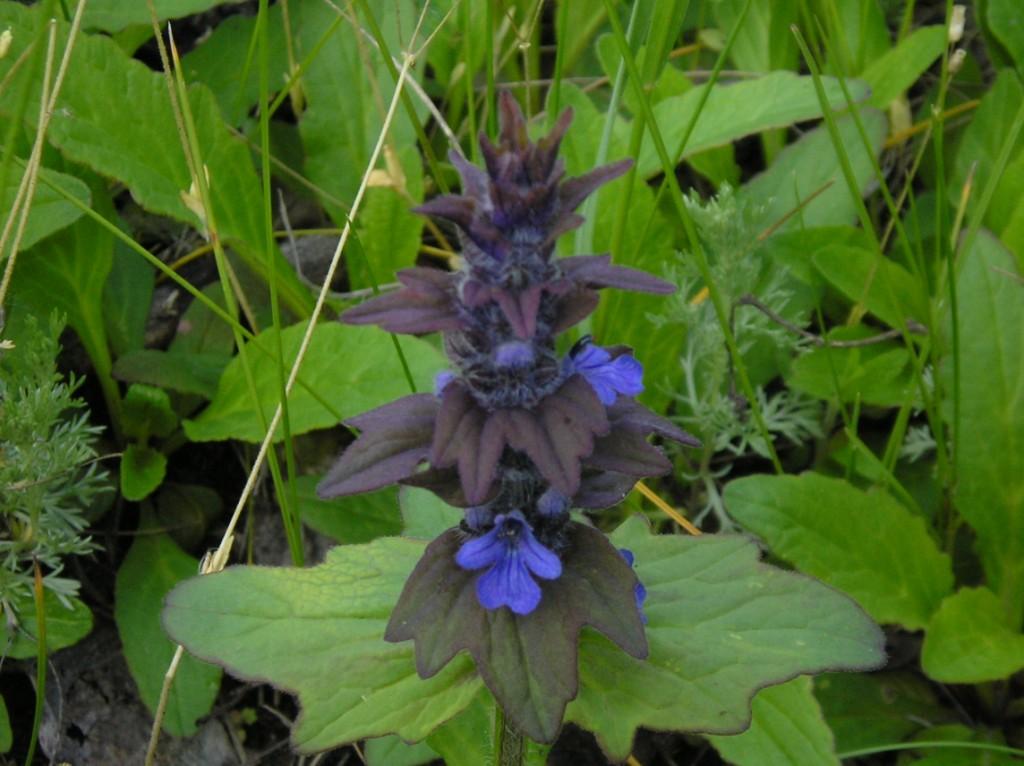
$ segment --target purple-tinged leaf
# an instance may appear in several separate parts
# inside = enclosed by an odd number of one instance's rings
[[[560,209],[564,211],[573,211],[582,203],[584,199],[603,185],[622,175],[629,170],[633,163],[629,158],[618,162],[603,166],[581,176],[567,180],[559,188]]]
[[[581,628],[589,625],[607,636],[634,657],[643,658],[647,653],[647,642],[635,601],[636,576],[614,546],[598,530],[573,522],[568,528],[568,546],[562,557],[563,574],[557,579],[538,583],[543,593],[538,607],[527,616],[514,615],[507,607],[490,611],[481,606],[475,591],[480,572],[463,570],[455,562],[455,556],[466,537],[459,530],[450,530],[430,544],[408,580],[389,621],[384,639],[395,642],[414,639],[417,669],[424,679],[434,676],[463,649],[471,654],[483,679],[514,724],[533,740],[550,743],[557,737],[566,705],[578,692],[577,650]]]
[[[437,401],[430,394],[416,394],[347,420],[347,424],[364,430],[346,450],[317,487],[317,494],[323,499],[371,491],[397,482],[413,474],[421,462],[427,458],[432,437],[437,409]]]
[[[616,505],[623,501],[637,482],[637,477],[610,471],[586,471],[582,474],[580,489],[572,499],[571,506],[591,510],[602,510]]]
[[[701,447],[700,440],[680,428],[670,421],[654,413],[634,400],[626,397],[620,397],[613,406],[609,408],[609,416],[615,427],[644,434],[652,433],[678,442],[691,447]]]
[[[623,429],[613,429],[610,434],[596,441],[594,451],[584,460],[584,464],[589,467],[607,471],[612,471],[637,477],[658,476],[668,473],[672,466],[670,461],[656,448],[650,445],[641,434]]]
[[[552,333],[561,333],[582,321],[597,309],[600,299],[599,294],[594,290],[582,288],[576,290],[561,298],[558,304],[556,317],[552,329]]]
[[[611,255],[588,255],[567,257],[558,261],[564,273],[581,284],[596,288],[611,287],[632,291],[666,295],[675,292],[676,287],[670,283],[653,276],[643,271],[611,264]]]

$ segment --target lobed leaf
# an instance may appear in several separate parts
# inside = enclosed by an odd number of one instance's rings
[[[167,595],[163,624],[171,637],[199,657],[222,664],[237,677],[268,682],[297,694],[303,709],[292,735],[293,743],[306,753],[369,737],[395,733],[408,741],[418,741],[470,704],[482,687],[470,660],[461,655],[430,680],[422,680],[416,673],[411,645],[384,642],[385,625],[407,575],[422,552],[422,543],[387,537],[366,545],[338,547],[330,551],[324,564],[313,569],[232,567],[221,573],[189,580]]]
[[[635,731],[641,727],[659,730],[737,733],[749,726],[751,697],[761,688],[825,669],[863,670],[876,668],[885,662],[882,633],[850,599],[813,580],[760,564],[757,546],[745,537],[722,535],[695,537],[653,535],[639,517],[622,524],[612,536],[613,544],[633,550],[638,577],[648,590],[644,608],[650,653],[646,661],[634,660],[594,633],[584,633],[580,650],[581,693],[567,708],[567,719],[594,732],[603,748],[616,760],[628,756]]]
[[[944,596],[952,591],[953,579],[950,557],[939,550],[921,518],[917,517],[882,491],[864,492],[844,481],[807,472],[799,477],[758,475],[731,481],[725,489],[725,501],[730,514],[744,527],[764,539],[772,552],[806,572],[845,592],[858,601],[875,620],[884,623],[896,623],[912,630],[924,627]]]

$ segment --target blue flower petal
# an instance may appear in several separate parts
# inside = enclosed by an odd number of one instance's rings
[[[562,563],[556,554],[544,546],[533,536],[532,532],[527,531],[520,542],[518,553],[524,564],[535,576],[549,580],[556,579],[562,574]]]
[[[531,613],[539,604],[541,597],[541,589],[533,579],[521,557],[512,552],[501,560],[491,569],[479,578],[477,585],[477,595],[481,605],[488,609],[496,609],[506,605],[516,614],[525,615]]]
[[[462,545],[456,555],[456,563],[461,567],[468,570],[479,569],[500,562],[506,554],[507,548],[506,542],[498,537],[500,529],[497,524],[491,531],[484,535],[472,538]]]
[[[607,406],[613,404],[619,394],[634,396],[642,392],[644,388],[642,383],[643,367],[635,358],[627,354],[620,355],[613,360],[609,352],[598,346],[589,343],[565,358],[564,367],[566,374],[579,373],[587,380],[594,390],[601,402]]]

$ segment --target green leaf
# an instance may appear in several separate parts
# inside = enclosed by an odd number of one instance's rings
[[[739,199],[746,202],[751,210],[762,209],[759,221],[763,228],[776,224],[816,192],[825,189],[782,225],[780,231],[852,223],[856,218],[856,207],[844,179],[828,130],[823,126],[811,131],[779,153],[770,167],[747,183],[739,192]],[[864,194],[874,181],[871,156],[865,151],[855,124],[848,116],[837,121],[841,141],[847,150],[859,190]],[[861,110],[860,115],[874,155],[880,152],[887,130],[887,120],[880,112],[866,108]]]
[[[13,733],[4,697],[0,696],[0,753],[8,753],[13,743]]]
[[[912,85],[941,55],[947,43],[947,32],[944,25],[932,25],[918,28],[883,55],[871,61],[859,75],[872,91],[867,104],[883,110]]]
[[[132,384],[126,393],[123,403],[124,431],[127,436],[135,438],[144,443],[150,436],[163,437],[169,436],[177,426],[178,418],[172,408],[168,394],[162,389],[142,384]]]
[[[394,734],[383,737],[370,739],[366,743],[364,749],[365,763],[369,766],[422,766],[436,760],[438,755],[426,742],[408,744]]]
[[[584,633],[580,651],[581,694],[567,709],[567,718],[590,730],[613,759],[623,759],[629,754],[634,733],[641,726],[658,730],[739,733],[750,723],[750,699],[762,687],[826,668],[851,670],[875,668],[884,662],[882,633],[850,599],[811,579],[760,564],[757,546],[747,538],[725,535],[694,537],[653,535],[638,516],[619,527],[612,536],[613,544],[633,550],[638,577],[648,590],[645,605],[650,655],[646,661],[634,660],[594,633]]]
[[[97,29],[109,32],[116,32],[133,25],[150,24],[151,18],[148,3],[134,3],[121,0],[90,0],[84,12],[83,26],[88,29]],[[155,8],[158,20],[175,19],[203,12],[220,5],[238,3],[242,0],[154,0],[153,4]]]
[[[394,347],[386,332],[370,327],[356,327],[333,322],[318,325],[314,331],[308,353],[289,401],[292,436],[339,424],[339,420],[379,406],[410,391]],[[185,421],[185,432],[192,441],[238,439],[258,443],[266,433],[251,400],[241,359],[237,356],[226,368],[210,406],[195,419]],[[264,422],[269,423],[279,400],[279,382],[277,365],[269,356],[251,349],[249,358]],[[432,345],[416,338],[402,338],[400,342],[419,390],[429,390],[434,375],[446,366],[445,360]],[[285,369],[290,370],[307,324],[299,323],[281,330]],[[277,349],[277,330],[270,328],[259,334],[258,339],[264,349]],[[333,412],[318,401],[317,396],[330,405]],[[284,436],[280,428],[274,439],[280,440]]]
[[[153,349],[139,349],[123,354],[113,365],[112,373],[117,379],[130,383],[140,383],[188,394],[196,394],[210,400],[215,396],[219,379],[232,358],[228,355],[220,353],[183,353]]]
[[[993,36],[1000,42],[1016,63],[1018,71],[1024,71],[1024,22],[1022,22],[1020,5],[1014,0],[988,0],[977,8],[985,10],[987,26]]]
[[[977,533],[977,542],[991,589],[1000,597],[1010,621],[1019,626],[1024,619],[1024,472],[1020,458],[1024,453],[1024,320],[1024,287],[1012,257],[988,233],[980,232],[970,251],[964,254],[958,284],[960,347],[960,412],[957,461],[958,475],[954,496],[957,509]],[[948,396],[953,392],[953,366],[948,359],[939,369],[941,382]]]
[[[495,701],[485,688],[465,710],[436,729],[428,737],[426,741],[444,760],[446,766],[476,766],[494,763],[493,738]],[[547,766],[551,747],[527,740],[524,766]]]
[[[684,157],[712,147],[723,145],[748,135],[821,117],[821,107],[816,95],[812,78],[787,71],[776,71],[758,78],[727,85],[718,84],[714,86],[685,149]],[[670,157],[677,152],[690,119],[707,84],[693,89],[680,96],[666,99],[654,106],[653,111]],[[642,144],[637,161],[638,174],[646,179],[661,171],[661,165],[649,135]],[[824,85],[828,102],[834,110],[844,108],[846,102],[836,79],[825,77]],[[846,83],[854,99],[861,100],[867,96],[867,88],[863,82],[851,80]]]
[[[322,477],[316,476],[301,476],[296,479],[296,487],[299,513],[303,522],[313,529],[341,543],[347,544],[368,542],[380,537],[400,534],[402,525],[399,510],[398,491],[393,487],[367,494],[323,500],[317,496],[316,487]]]
[[[424,221],[423,216],[413,213],[411,208],[423,201],[423,182],[420,156],[415,144],[410,143],[397,152],[389,151],[388,158],[387,184],[369,188],[357,222],[357,231],[363,257],[350,257],[348,263],[350,285],[355,289],[394,281],[396,270],[414,265],[419,248]],[[370,263],[373,279],[367,271],[366,260]]]
[[[230,357],[234,349],[234,340],[233,331],[222,318],[218,316],[203,303],[193,299],[179,322],[175,336],[169,348],[169,352],[186,355],[203,354],[217,354]],[[202,289],[202,293],[216,305],[226,312],[223,289],[220,282],[216,281]]]
[[[814,696],[810,677],[802,676],[780,685],[767,688],[757,693],[752,702],[752,719],[750,728],[741,734],[730,736],[712,736],[708,739],[727,762],[740,766],[790,766],[797,763],[802,766],[833,765],[838,766],[839,761],[835,754],[833,735],[823,717],[822,712]]]
[[[51,654],[66,647],[73,645],[90,633],[93,625],[92,613],[86,605],[75,597],[68,598],[69,606],[65,606],[51,590],[44,589],[47,653]],[[36,658],[37,654],[37,613],[34,599],[30,596],[13,604],[10,613],[5,609],[5,619],[0,622],[0,645],[6,649],[4,655],[12,659]],[[8,619],[12,615],[16,616],[17,622],[14,626]]]
[[[40,168],[38,181],[18,251],[29,249],[41,240],[73,223],[82,216],[82,211],[45,183],[53,184],[87,206],[91,203],[90,191],[87,185],[76,177],[45,168]],[[6,186],[0,195],[0,208],[7,217],[14,201],[23,172],[23,163],[12,163]]]
[[[407,537],[426,540],[432,540],[448,529],[459,525],[465,515],[461,509],[450,506],[429,490],[412,487],[400,487],[398,496],[403,526],[402,534]]]
[[[469,657],[459,656],[429,681],[417,677],[411,644],[391,644],[383,640],[384,628],[404,582],[423,549],[423,543],[387,537],[366,545],[337,547],[328,553],[325,564],[311,569],[233,567],[221,573],[192,579],[179,586],[167,596],[163,622],[170,635],[195,655],[224,664],[235,676],[266,681],[298,694],[303,711],[292,733],[293,743],[303,752],[322,750],[359,739],[393,733],[408,741],[418,741],[470,704],[482,687]]]
[[[129,352],[143,348],[145,344],[145,333],[154,291],[154,267],[118,241],[114,247],[112,268],[103,292],[104,308],[103,312],[111,347],[115,355],[119,357]]]
[[[965,130],[956,154],[954,175],[947,187],[948,198],[952,206],[958,206],[961,191],[972,173],[984,183],[998,171],[997,162],[1024,96],[1024,89],[1017,74],[1008,68],[1000,71]],[[1021,133],[1010,151],[1010,163],[1002,174],[984,216],[982,223],[1006,241],[1021,263],[1024,258],[1024,189],[1021,170],[1024,165],[1024,133]],[[968,200],[967,209],[969,217],[975,215],[982,195],[973,193]]]
[[[918,390],[909,354],[905,348],[890,342],[850,348],[818,347],[798,357],[793,363],[787,375],[787,382],[793,388],[824,400],[838,400],[886,407],[901,406],[910,396],[916,401]],[[835,341],[860,339],[875,334],[870,328],[860,326],[853,328],[842,327],[828,334],[828,339]]]
[[[131,501],[140,501],[148,496],[160,486],[166,474],[167,457],[155,448],[132,443],[126,446],[121,460],[120,473],[120,482],[121,492],[125,499]]]
[[[912,515],[906,508],[881,491],[864,492],[841,480],[807,472],[799,477],[758,475],[731,481],[724,492],[728,511],[741,525],[763,538],[772,552],[804,571],[851,595],[879,623],[895,623],[912,630],[924,627],[944,596],[952,591],[953,577],[949,556],[940,552],[921,518]]]
[[[104,176],[125,183],[134,198],[145,210],[201,228],[201,223],[181,199],[192,183],[162,74],[129,57],[114,41],[103,35],[82,35],[76,41],[67,74],[48,132],[48,140],[66,156]],[[259,181],[247,145],[233,136],[221,119],[213,95],[201,84],[189,89],[189,101],[210,182],[212,204],[220,239],[232,248],[256,274],[266,275],[268,260],[264,251]],[[11,26],[15,31],[11,52],[0,63],[0,76],[32,39],[32,31],[40,22],[38,9],[7,3],[0,5],[0,28]],[[283,303],[301,316],[307,314],[313,303],[311,295],[276,248],[278,287]],[[6,92],[0,96],[0,115],[8,117],[14,114],[13,96]],[[58,21],[57,46],[61,51],[66,43],[68,24]],[[149,22],[146,6],[113,1],[145,14],[144,22]],[[32,100],[38,100],[37,89],[32,89]],[[36,105],[30,104],[30,113],[35,113]]]
[[[814,253],[812,261],[823,278],[836,287],[851,301],[864,304],[868,311],[892,327],[899,328],[907,319],[915,319],[920,323],[929,317],[928,297],[920,280],[915,279],[904,267],[868,248],[847,244],[834,244]]]
[[[56,309],[66,315],[67,322],[79,336],[99,376],[108,375],[111,366],[103,310],[103,290],[113,262],[113,238],[106,230],[86,218],[82,218],[19,256],[11,285],[12,294],[17,301],[26,303],[37,315],[46,316]],[[105,213],[111,209],[109,199],[93,189],[96,208]],[[4,6],[0,6],[0,28],[3,24]]]
[[[827,722],[835,737],[836,751],[843,752],[886,745],[903,741],[911,734],[924,728],[928,722],[938,722],[950,719],[951,713],[937,702],[931,687],[919,674],[907,672],[881,672],[869,674],[826,674],[815,679],[814,690]]]
[[[225,121],[232,125],[240,126],[259,97],[259,64],[255,50],[251,50],[257,16],[240,14],[230,16],[222,21],[190,51],[182,57],[182,70],[187,82],[200,82],[210,89],[219,105]],[[268,81],[273,91],[285,84],[288,71],[288,65],[282,8],[278,3],[269,7],[267,19],[268,53]]]
[[[922,667],[931,679],[947,683],[979,683],[1005,679],[1024,668],[1024,637],[1018,624],[1014,624],[1009,620],[999,599],[990,589],[982,587],[961,589],[944,600],[927,627],[922,653]]]
[[[195,574],[198,568],[198,561],[181,550],[170,537],[157,531],[155,525],[144,519],[137,536],[117,573],[115,592],[115,617],[124,655],[141,697],[151,712],[156,709],[167,668],[176,649],[161,631],[160,616],[163,598],[177,583]],[[163,726],[166,731],[176,736],[188,736],[196,732],[196,720],[209,712],[219,690],[221,669],[185,656],[179,665],[168,699]]]
[[[329,38],[303,75],[302,86],[308,105],[298,124],[306,155],[306,176],[328,195],[320,194],[320,200],[338,226],[345,225],[346,206],[353,200],[385,117],[380,93],[391,93],[393,81],[378,51],[364,40],[352,24],[342,23]],[[290,8],[295,31],[296,56],[299,60],[308,55],[337,17],[335,10],[321,3],[299,3]],[[410,38],[416,19],[411,2],[404,1],[372,4],[379,25],[391,51],[397,53]],[[388,135],[394,147],[413,147],[417,138],[404,109],[398,109]],[[407,175],[415,171],[411,165],[404,168]],[[351,265],[362,268],[354,258]],[[416,67],[408,74],[415,78]],[[383,274],[377,274],[379,279],[386,281]]]
[[[217,492],[205,486],[172,482],[163,483],[156,500],[157,516],[157,524],[167,531],[178,545],[188,550],[195,549],[202,545],[204,536],[209,525],[220,517],[223,510],[223,502]]]

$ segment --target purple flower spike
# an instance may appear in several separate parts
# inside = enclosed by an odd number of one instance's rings
[[[630,354],[622,354],[615,357],[605,349],[590,343],[589,338],[585,338],[563,361],[565,374],[580,373],[593,388],[601,402],[607,406],[614,404],[618,395],[636,396],[644,390],[642,382],[643,366]]]
[[[522,513],[516,510],[496,516],[494,527],[486,534],[463,543],[456,556],[456,563],[465,570],[491,568],[477,580],[476,590],[479,602],[485,609],[496,609],[507,605],[515,614],[526,615],[535,610],[541,600],[541,590],[534,577],[551,580],[558,578],[562,572],[562,565],[557,555],[538,541]]]

